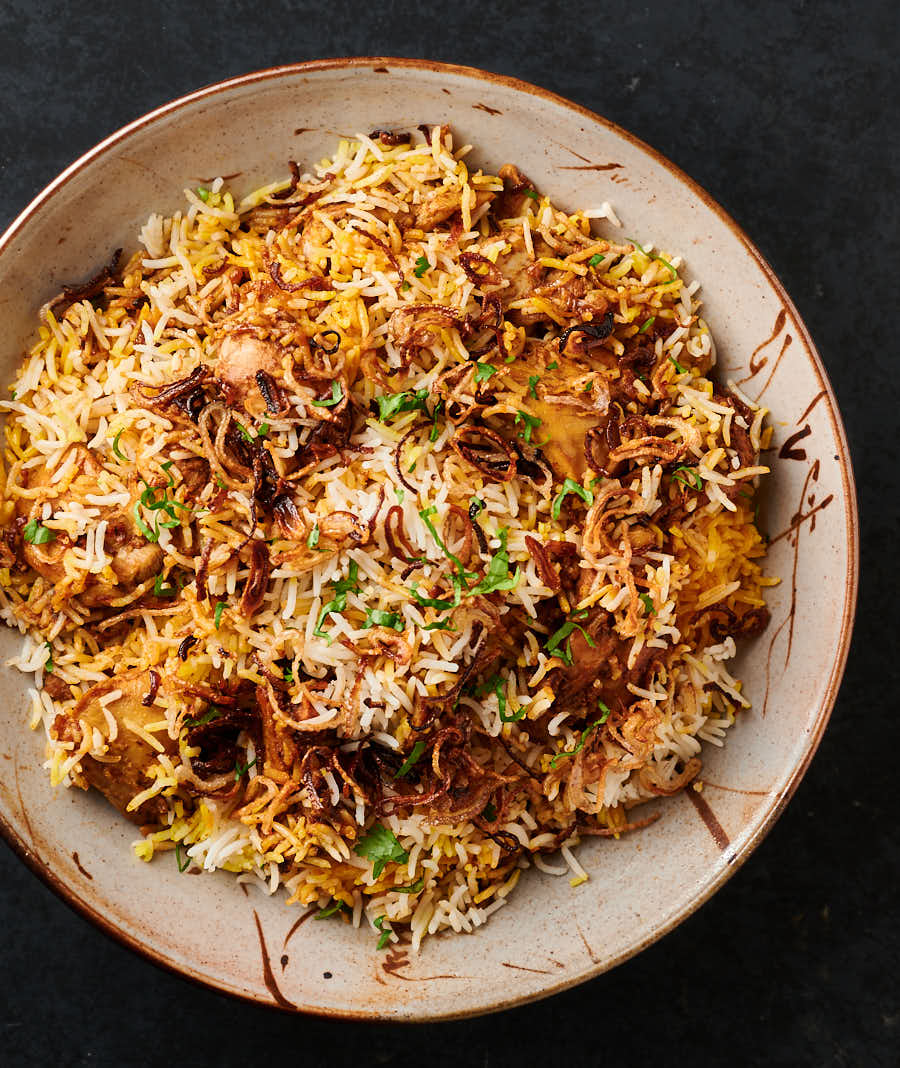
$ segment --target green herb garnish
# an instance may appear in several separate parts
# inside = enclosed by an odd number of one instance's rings
[[[25,541],[31,544],[38,545],[46,544],[53,541],[56,537],[56,532],[46,527],[33,518],[25,526],[23,530],[23,536]]]
[[[552,362],[548,363],[546,369],[549,370],[554,370],[558,368],[558,361],[554,360]]]
[[[427,412],[426,400],[428,396],[428,389],[422,389],[415,392],[405,391],[394,394],[388,394],[375,397],[379,410],[379,421],[383,422],[395,415],[411,411],[419,410]]]
[[[325,604],[321,610],[314,632],[315,636],[326,638],[330,644],[331,638],[322,628],[324,621],[332,612],[341,614],[347,607],[347,593],[352,592],[358,592],[357,582],[358,578],[358,563],[352,559],[349,566],[347,579],[341,579],[331,583],[336,595],[332,600]]]
[[[390,887],[390,891],[406,894],[415,894],[420,892],[424,887],[424,875],[416,883],[403,887]]]
[[[365,621],[362,626],[362,629],[368,629],[374,626],[379,626],[388,628],[400,632],[404,631],[404,625],[402,616],[398,613],[394,612],[389,612],[377,609],[368,609]]]
[[[222,715],[222,709],[216,706],[212,706],[202,717],[196,718],[186,718],[183,722],[183,727],[191,728],[204,725],[208,723]]]
[[[320,535],[320,531],[317,523],[315,523],[307,538],[307,548],[314,549],[317,547]]]
[[[377,879],[381,874],[388,862],[402,863],[408,860],[409,854],[402,846],[392,831],[379,823],[375,823],[364,837],[359,840],[354,848],[354,852],[358,855],[373,862],[373,876]]]
[[[448,631],[455,632],[456,628],[453,627],[450,621],[436,621],[421,627],[427,631]]]
[[[115,455],[120,459],[127,462],[129,458],[119,449],[119,441],[124,430],[124,428],[118,431],[113,439],[112,448]]]
[[[509,558],[507,548],[508,529],[504,527],[497,533],[502,547],[491,557],[485,578],[469,591],[471,595],[486,594],[496,591],[505,591],[514,589],[520,580],[521,570],[517,566],[514,575],[509,575]]]
[[[333,904],[320,910],[315,914],[314,919],[319,920],[324,919],[341,911],[350,911],[344,902],[335,900]]]
[[[648,330],[655,320],[657,316],[652,316],[646,320],[639,330],[637,334],[643,334]]]
[[[681,465],[675,468],[674,475],[675,479],[691,489],[702,490],[703,486],[702,480],[697,472],[691,467],[685,465]],[[687,474],[689,481],[683,476],[678,473],[683,471]]]
[[[48,672],[52,672],[54,668],[51,643],[48,641],[44,643],[48,651],[48,655],[44,665],[44,670]]]
[[[184,873],[190,865],[190,859],[183,847],[182,843],[180,841],[176,843],[175,850],[176,863],[178,868],[179,873]],[[182,857],[182,852],[184,852],[184,857]]]
[[[166,598],[175,596],[178,590],[173,586],[168,586],[164,584],[164,575],[160,574],[155,577],[153,592],[155,596]]]
[[[466,571],[458,557],[449,551],[437,532],[430,518],[437,513],[437,509],[434,505],[419,511],[419,514],[437,545],[456,567],[459,578],[463,581],[471,577],[475,577],[474,573]]]
[[[678,373],[681,374],[687,373],[687,369],[680,365],[676,359],[672,355],[668,355],[668,359],[673,365]]]
[[[198,196],[203,202],[209,201],[210,191],[203,187],[197,187],[196,192]]]
[[[599,701],[600,706],[605,712],[603,718],[595,721],[586,728],[582,733],[579,741],[573,749],[560,752],[550,759],[550,766],[554,769],[562,759],[575,755],[581,751],[589,734],[605,721],[609,714],[608,708]]]
[[[563,623],[560,627],[549,639],[546,646],[546,651],[562,660],[566,664],[570,666],[573,662],[571,647],[571,635],[577,629],[591,648],[595,648],[596,644],[582,626],[572,618]],[[566,647],[560,650],[564,642]]]
[[[647,593],[643,593],[639,595],[639,597],[643,604],[646,612],[649,615],[655,615],[652,597]]]
[[[430,264],[428,259],[423,253],[416,261],[414,273],[417,278],[421,278],[430,268]]]
[[[383,923],[386,918],[383,914],[374,921],[374,925],[381,933],[378,940],[377,949],[381,950],[386,947],[390,940],[391,929],[384,930]]]
[[[604,255],[597,253],[593,254],[588,261],[589,266],[594,267],[598,266],[605,258]]]
[[[528,394],[537,400],[536,386],[540,379],[540,375],[531,375],[528,380]]]
[[[539,201],[539,195],[535,190],[527,189],[523,191],[524,195],[535,201]]]
[[[408,291],[411,287],[410,283],[405,279],[401,283],[400,287],[401,291]]]
[[[311,402],[313,406],[329,408],[338,404],[344,398],[343,389],[339,381],[336,380],[332,382],[331,394],[331,398],[327,400],[318,399]]]
[[[541,425],[542,420],[523,411],[518,410],[515,417],[515,424],[524,423],[524,430],[520,433],[526,443],[531,441],[532,431]]]
[[[397,777],[402,777],[417,763],[423,754],[426,748],[425,742],[420,741],[416,741],[412,749],[398,770]]]
[[[238,782],[243,775],[256,765],[258,757],[254,757],[254,759],[244,766],[238,761],[235,765],[235,782]]]
[[[480,383],[488,380],[493,375],[497,373],[497,368],[493,365],[489,363],[476,362],[476,372],[474,378],[475,383]]]
[[[215,606],[214,615],[214,627],[218,630],[221,624],[224,610],[226,606],[227,602],[223,601],[218,601]]]
[[[554,497],[551,510],[552,519],[558,519],[560,514],[562,504],[565,497],[570,494],[574,494],[581,498],[589,507],[593,504],[594,496],[591,490],[585,488],[579,483],[571,478],[566,478],[559,493]]]

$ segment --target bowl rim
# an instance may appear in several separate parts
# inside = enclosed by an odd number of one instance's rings
[[[728,212],[701,186],[664,155],[616,123],[556,93],[518,78],[468,66],[424,59],[383,56],[355,56],[318,59],[264,68],[206,85],[152,109],[113,132],[75,160],[37,194],[0,235],[0,257],[31,218],[76,175],[142,128],[201,100],[240,87],[305,73],[373,67],[388,75],[395,68],[453,75],[500,86],[558,105],[613,133],[648,155],[705,204],[726,225],[759,266],[781,302],[808,355],[825,399],[838,453],[843,493],[847,511],[846,532],[848,563],[844,584],[843,609],[836,655],[802,760],[793,768],[783,791],[772,803],[753,834],[747,837],[729,863],[679,910],[638,943],[607,961],[592,964],[579,974],[551,984],[536,993],[505,998],[477,1009],[431,1015],[417,1014],[394,1022],[431,1022],[470,1018],[536,1001],[583,983],[630,959],[678,926],[715,894],[745,862],[774,826],[810,766],[833,709],[846,665],[856,612],[859,574],[859,521],[855,482],[849,446],[833,388],[816,347],[796,307],[767,260]],[[12,850],[62,901],[112,939],[156,965],[199,986],[254,1004],[287,1012],[325,1018],[377,1022],[383,1018],[366,1011],[278,1005],[271,997],[231,988],[217,978],[199,974],[191,965],[178,963],[117,926],[39,858],[0,812],[0,834]]]

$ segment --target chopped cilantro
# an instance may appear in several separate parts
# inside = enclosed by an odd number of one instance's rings
[[[38,545],[46,544],[53,541],[56,537],[56,532],[46,527],[33,518],[25,526],[23,530],[23,536],[25,541],[31,544]]]
[[[373,862],[373,876],[377,879],[381,874],[388,862],[402,863],[408,860],[409,855],[391,830],[379,823],[374,823],[364,837],[360,839],[354,848],[354,853]]]
[[[423,754],[426,748],[425,742],[420,741],[416,741],[412,749],[397,771],[397,777],[402,777],[417,763]]]
[[[220,625],[221,625],[223,613],[226,606],[226,601],[218,601],[215,606],[214,615],[214,623],[215,629],[219,629]]]
[[[449,621],[436,621],[429,624],[424,625],[423,629],[427,631],[450,631],[455,632],[456,628],[455,629]]]
[[[474,378],[475,383],[480,383],[488,380],[493,375],[497,373],[497,368],[493,365],[489,363],[476,362],[476,372]]]
[[[314,549],[317,547],[320,535],[320,532],[317,521],[309,534],[307,540],[307,548]]]
[[[528,394],[537,400],[536,386],[540,379],[540,375],[530,375],[528,381]]]
[[[411,593],[419,605],[423,607],[431,607],[441,611],[446,611],[457,606],[460,602],[460,592],[457,588],[455,599],[452,601],[444,599],[423,597],[418,591],[418,583],[414,582],[411,588]]]
[[[591,648],[595,648],[596,644],[581,625],[572,618],[563,623],[547,642],[546,651],[562,660],[566,665],[571,665],[573,661],[571,649],[571,635],[576,629],[580,632],[587,643]],[[560,650],[564,642],[566,647]]]
[[[429,531],[432,537],[438,546],[456,567],[459,578],[463,581],[470,577],[474,577],[474,573],[468,572],[464,567],[458,557],[449,551],[437,532],[432,522],[430,517],[437,513],[437,508],[433,505],[428,508],[419,511],[419,514]]]
[[[403,887],[390,887],[390,891],[406,894],[415,894],[420,892],[424,887],[424,875],[416,883]]]
[[[491,558],[485,578],[468,592],[472,595],[511,590],[517,586],[521,576],[521,568],[517,567],[513,575],[509,575],[509,558],[507,548],[508,529],[504,527],[498,533],[498,537],[501,543],[501,547]]]
[[[428,259],[423,253],[416,261],[414,273],[417,278],[421,278],[430,268],[430,264]]]
[[[377,609],[368,609],[365,621],[362,626],[362,629],[368,629],[374,626],[379,626],[389,628],[399,632],[404,631],[404,625],[402,616],[398,613],[385,611]]]
[[[184,873],[190,865],[190,858],[183,846],[182,842],[176,842],[175,851],[176,862],[179,873]]]
[[[651,616],[655,614],[652,597],[647,593],[643,593],[639,595],[647,614]]]
[[[191,728],[204,725],[221,716],[224,711],[216,706],[212,706],[202,717],[196,718],[188,717],[183,722],[183,726],[187,728]]]
[[[702,480],[697,472],[692,468],[686,465],[681,465],[675,468],[674,475],[675,479],[691,489],[702,490],[703,486]],[[686,473],[687,479],[678,473],[682,471]]]
[[[379,421],[383,422],[395,415],[411,411],[419,410],[427,412],[426,400],[428,396],[428,389],[420,389],[414,393],[410,391],[404,391],[397,393],[378,396],[375,399],[379,409]]]
[[[47,659],[45,661],[44,670],[48,672],[52,672],[54,668],[51,643],[48,641],[44,643],[48,651]]]
[[[331,639],[327,632],[322,629],[324,621],[332,612],[341,613],[347,608],[347,593],[352,592],[358,592],[357,580],[358,576],[358,565],[356,561],[351,560],[348,571],[348,578],[339,580],[332,583],[336,596],[324,605],[319,616],[313,634],[318,637],[326,638],[330,644]]]
[[[558,361],[554,360],[547,364],[547,370],[554,370],[558,368]]]
[[[155,577],[153,592],[155,596],[166,598],[175,596],[177,592],[176,587],[164,585],[164,574],[160,574]]]
[[[242,777],[245,774],[256,765],[258,758],[254,757],[254,759],[244,766],[240,761],[236,762],[235,767],[235,782],[238,782]]]
[[[257,437],[260,438],[266,437],[268,434],[270,429],[270,425],[267,421],[260,424],[257,433]]]
[[[551,510],[552,519],[558,519],[560,514],[562,504],[565,497],[570,494],[574,494],[578,496],[589,506],[593,504],[594,496],[591,490],[585,488],[579,483],[571,478],[566,478],[559,493],[554,497]]]
[[[245,441],[249,443],[253,442],[254,436],[243,424],[238,421],[235,421],[238,430]]]
[[[524,195],[535,201],[539,201],[539,195],[535,190],[531,189],[523,189]]]
[[[332,905],[326,907],[320,910],[315,914],[314,919],[319,920],[327,918],[341,911],[350,911],[344,902],[335,900]]]
[[[597,253],[593,254],[588,261],[589,266],[594,267],[598,266],[605,258],[604,255]]]
[[[124,461],[128,461],[128,457],[119,449],[119,441],[124,430],[124,428],[118,431],[113,439],[112,448],[115,455],[120,459]]]
[[[383,914],[374,920],[374,926],[381,932],[378,940],[377,947],[378,951],[384,949],[390,940],[391,929],[384,930],[383,925],[386,918]]]
[[[589,734],[605,721],[609,714],[609,710],[601,702],[600,705],[605,711],[603,718],[595,721],[588,726],[582,733],[579,742],[570,750],[565,750],[556,754],[550,761],[551,768],[555,768],[562,759],[575,755],[581,751]]]
[[[524,429],[520,434],[526,442],[530,442],[533,430],[540,426],[542,421],[540,418],[531,415],[521,410],[518,410],[515,419],[515,424],[524,423]]]
[[[335,380],[332,383],[331,398],[327,400],[318,399],[311,402],[313,406],[330,408],[340,403],[344,396],[343,389],[339,381]]]

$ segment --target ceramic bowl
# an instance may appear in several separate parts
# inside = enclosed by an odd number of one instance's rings
[[[740,229],[699,187],[659,154],[604,119],[539,88],[482,71],[409,60],[368,58],[321,61],[264,71],[205,88],[156,110],[114,134],[68,168],[18,217],[0,242],[0,284],[4,328],[0,337],[0,380],[9,381],[31,334],[37,309],[65,283],[92,275],[119,245],[129,249],[150,209],[168,213],[182,206],[182,188],[225,173],[241,193],[285,174],[289,158],[308,165],[325,155],[339,135],[449,121],[459,142],[475,144],[477,162],[492,170],[511,160],[568,209],[609,200],[623,222],[622,233],[683,254],[688,276],[702,280],[705,311],[718,345],[720,375],[772,408],[776,432],[763,519],[772,539],[768,568],[785,579],[771,595],[772,622],[765,633],[742,649],[737,669],[754,704],[729,734],[725,749],[705,751],[704,788],[661,801],[662,819],[621,841],[594,840],[578,852],[591,880],[573,891],[568,880],[528,871],[506,907],[473,935],[434,937],[416,958],[401,947],[378,954],[371,938],[340,923],[303,922],[310,915],[241,885],[225,873],[191,879],[164,857],[149,865],[135,859],[129,846],[136,831],[97,795],[49,787],[41,738],[27,729],[26,679],[10,668],[0,675],[0,823],[11,847],[68,902],[107,931],[156,962],[223,991],[266,1004],[336,1016],[417,1019],[451,1018],[499,1009],[572,986],[628,958],[683,920],[732,875],[774,823],[808,766],[827,722],[845,662],[855,603],[857,567],[857,522],[850,460],[835,399],[808,332],[771,269]],[[0,636],[0,663],[17,650],[19,635],[5,629]]]

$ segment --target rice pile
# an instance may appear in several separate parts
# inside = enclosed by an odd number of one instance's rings
[[[764,410],[710,379],[716,349],[679,258],[621,236],[610,205],[565,214],[511,166],[496,176],[470,169],[445,126],[420,139],[383,133],[340,142],[333,158],[236,203],[222,180],[185,192],[187,208],[170,218],[151,215],[126,266],[42,309],[38,335],[2,408],[7,412],[0,605],[4,620],[26,636],[15,666],[32,676],[30,726],[46,731],[50,782],[98,787],[141,827],[138,858],[172,852],[179,868],[221,869],[371,930],[382,948],[408,927],[414,945],[438,930],[472,931],[504,904],[526,866],[587,881],[573,849],[585,834],[617,835],[646,821],[629,819],[632,806],[699,781],[701,743],[718,745],[748,699],[727,667],[737,639],[765,625],[763,542],[754,521],[758,455],[770,438]]]

